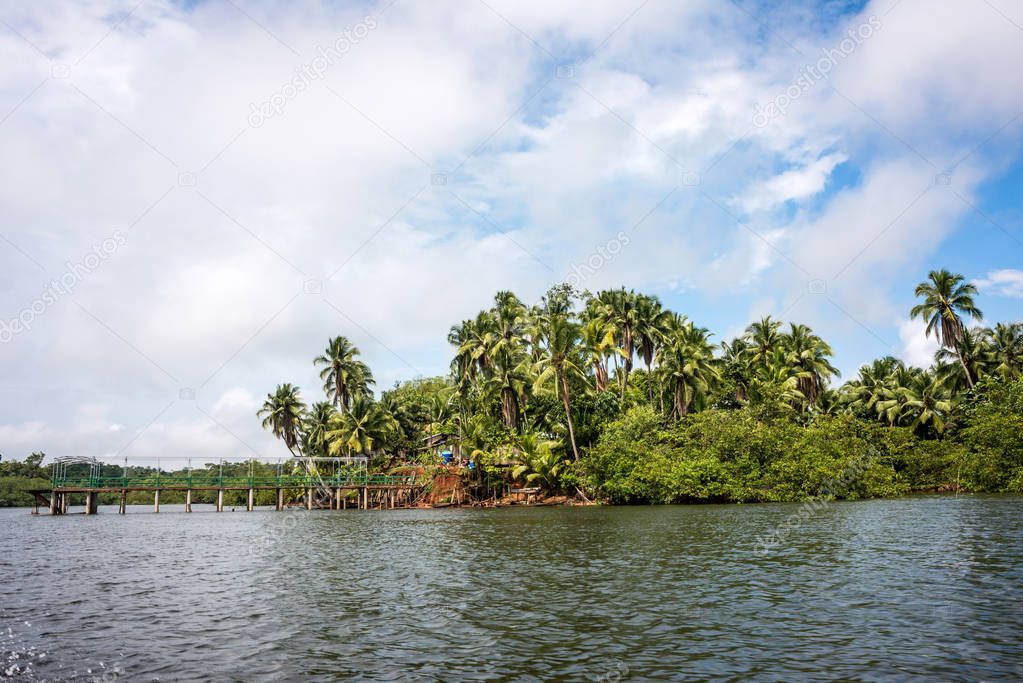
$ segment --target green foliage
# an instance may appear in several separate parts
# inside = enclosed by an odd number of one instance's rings
[[[852,499],[896,495],[909,491],[909,486],[895,469],[892,458],[883,441],[884,431],[850,417],[820,416],[805,427],[783,419],[762,423],[752,410],[727,411],[710,409],[690,416],[678,424],[666,427],[650,408],[637,408],[610,424],[584,461],[587,485],[613,502],[628,503],[799,501],[815,497]]]

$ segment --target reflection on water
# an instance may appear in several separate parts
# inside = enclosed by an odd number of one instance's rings
[[[991,497],[928,498],[832,504],[806,519],[769,552],[757,552],[756,543],[799,509],[794,505],[338,512],[191,513],[140,506],[124,517],[105,507],[97,517],[31,517],[26,510],[0,510],[0,635],[4,676],[35,680],[367,680],[451,680],[838,679],[903,680],[914,675],[945,680],[1020,679],[1023,673],[1023,499]]]

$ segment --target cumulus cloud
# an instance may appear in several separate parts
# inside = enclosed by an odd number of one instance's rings
[[[926,336],[926,323],[919,320],[905,320],[898,324],[899,336],[902,345],[900,357],[908,364],[924,368],[930,367],[934,361],[934,356],[940,346],[933,335]]]
[[[1019,298],[1023,298],[1023,270],[1015,269],[1001,269],[990,271],[982,278],[973,281],[982,294]]]

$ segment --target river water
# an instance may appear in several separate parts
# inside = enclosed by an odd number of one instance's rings
[[[469,510],[228,512],[133,509],[123,517],[104,507],[98,516],[32,517],[26,509],[0,510],[0,676],[24,680],[140,681],[399,680],[894,680],[1022,680],[1023,665],[1023,497],[924,497],[831,504],[812,511],[791,505]]]

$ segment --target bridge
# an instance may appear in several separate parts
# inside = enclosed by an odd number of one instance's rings
[[[306,508],[347,509],[351,492],[356,492],[354,508],[361,509],[408,507],[415,504],[423,488],[415,474],[370,474],[367,470],[368,459],[361,456],[331,458],[294,458],[290,461],[305,466],[305,472],[283,473],[280,463],[274,475],[259,474],[237,475],[223,475],[223,464],[219,473],[202,470],[167,473],[157,469],[132,476],[126,465],[119,476],[102,476],[102,463],[92,458],[59,458],[52,464],[51,489],[32,491],[37,507],[41,504],[47,506],[51,515],[67,514],[73,496],[82,496],[86,515],[97,514],[100,493],[120,493],[119,514],[126,513],[128,492],[153,492],[153,512],[159,512],[161,491],[185,492],[185,512],[192,512],[193,491],[216,491],[216,512],[223,512],[225,491],[247,491],[246,511],[254,510],[256,491],[271,490],[275,492],[275,510],[284,510],[286,492],[300,491]]]

